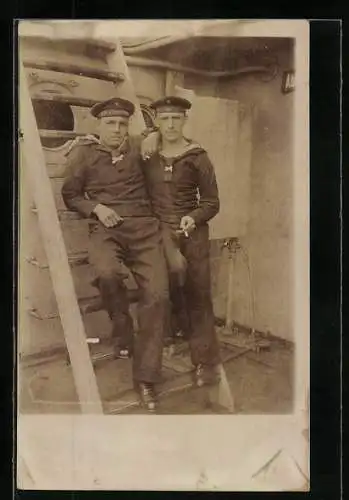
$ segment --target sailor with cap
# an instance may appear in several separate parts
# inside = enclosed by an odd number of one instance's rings
[[[135,107],[133,103],[125,99],[115,97],[108,100],[95,104],[91,109],[91,113],[93,117],[99,118],[111,116],[123,116],[129,118],[135,112]]]
[[[161,135],[159,151],[153,154],[144,169],[154,212],[161,221],[166,256],[171,279],[171,300],[175,303],[184,320],[190,346],[192,363],[195,367],[195,382],[199,386],[217,379],[218,367],[220,361],[219,346],[215,330],[213,308],[211,294],[208,221],[218,213],[220,204],[214,168],[205,150],[197,143],[184,137],[183,130],[191,104],[188,100],[175,96],[168,96],[153,103],[152,107],[156,112],[156,121]]]
[[[191,102],[181,97],[177,96],[167,96],[157,100],[151,104],[151,107],[158,112],[162,113],[165,112],[173,112],[177,111],[179,112],[188,111],[191,107]]]
[[[112,330],[117,356],[122,357],[133,356],[133,378],[142,402],[148,410],[154,411],[156,404],[155,383],[159,381],[161,373],[163,341],[168,314],[168,274],[161,244],[161,234],[158,220],[153,214],[141,164],[140,140],[128,135],[129,120],[135,109],[130,101],[118,97],[92,106],[91,113],[98,121],[99,138],[88,136],[75,142],[67,155],[67,171],[62,190],[62,196],[67,207],[78,212],[89,220],[89,260],[96,272],[95,284],[99,289],[104,306],[112,320]],[[124,280],[128,278],[131,271],[141,293],[138,305],[138,333],[133,339],[133,327]]]

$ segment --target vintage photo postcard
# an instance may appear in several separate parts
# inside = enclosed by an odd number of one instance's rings
[[[18,84],[19,274],[18,291],[17,486],[25,490],[309,491],[309,125],[308,117],[309,59],[309,27],[307,21],[253,20],[47,20],[18,20]]]

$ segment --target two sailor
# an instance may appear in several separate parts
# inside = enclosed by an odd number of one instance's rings
[[[141,154],[142,137],[129,136],[129,120],[134,112],[134,105],[127,100],[116,98],[95,105],[90,111],[98,120],[99,137],[86,137],[76,142],[67,156],[67,171],[62,191],[66,206],[89,219],[89,260],[96,273],[95,283],[100,292],[104,306],[110,316],[116,353],[120,357],[133,357],[133,380],[143,405],[151,412],[156,408],[156,385],[161,379],[163,343],[170,327],[169,321],[170,291],[172,301],[188,320],[185,327],[190,346],[196,384],[201,385],[215,377],[216,367],[219,362],[219,348],[215,333],[210,283],[208,222],[219,210],[218,190],[213,167],[206,152],[197,144],[185,138],[183,133],[189,101],[175,97],[168,97],[153,103],[158,130],[145,139],[150,144],[149,159],[145,161]],[[134,336],[125,281],[130,272],[133,276],[141,293],[138,305],[138,331]]]

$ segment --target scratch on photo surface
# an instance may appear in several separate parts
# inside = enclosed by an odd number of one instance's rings
[[[272,458],[271,458],[256,472],[252,475],[252,479],[253,478],[257,477],[260,473],[266,471],[274,460],[281,454],[282,450],[283,449],[280,449],[274,454]]]
[[[310,480],[309,482],[309,477],[307,475],[300,466],[297,461],[293,456],[292,459],[297,469],[304,479],[306,483],[307,486],[309,486]]]

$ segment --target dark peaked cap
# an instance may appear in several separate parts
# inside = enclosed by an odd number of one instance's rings
[[[115,97],[111,99],[95,104],[91,109],[91,113],[93,117],[100,118],[106,116],[124,116],[128,117],[132,115],[135,111],[135,107],[133,103],[125,99]]]
[[[185,111],[191,109],[191,103],[187,100],[183,98],[176,96],[167,96],[152,103],[150,107],[157,111]]]

